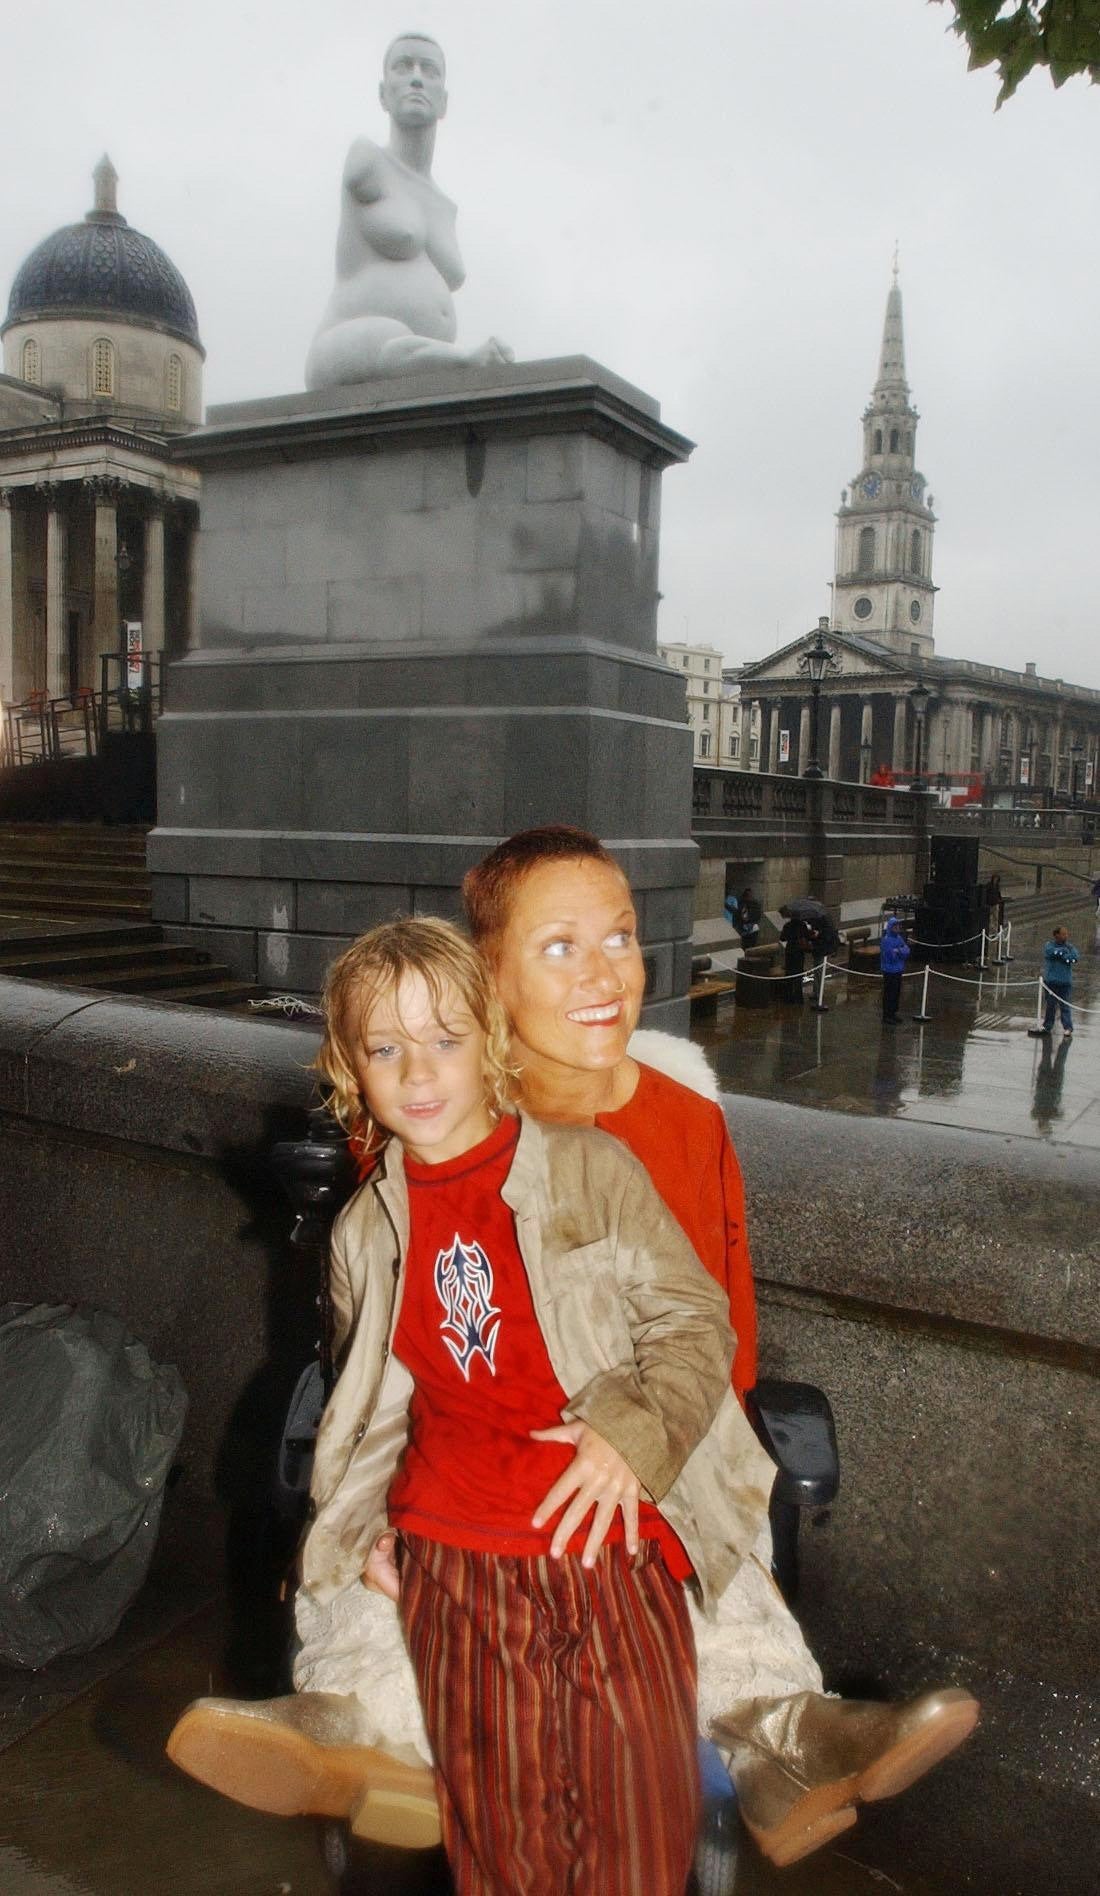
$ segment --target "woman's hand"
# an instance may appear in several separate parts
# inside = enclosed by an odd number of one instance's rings
[[[548,1429],[531,1431],[532,1440],[574,1444],[576,1451],[573,1461],[544,1497],[534,1515],[532,1525],[539,1529],[568,1502],[552,1537],[551,1554],[558,1559],[591,1510],[596,1509],[582,1556],[582,1565],[591,1568],[618,1509],[622,1512],[627,1552],[634,1554],[638,1548],[638,1511],[640,1483],[627,1463],[605,1439],[578,1419]]]
[[[366,1587],[380,1592],[395,1602],[399,1601],[400,1593],[398,1572],[395,1559],[396,1533],[390,1529],[378,1537],[369,1555],[361,1577],[362,1584]]]

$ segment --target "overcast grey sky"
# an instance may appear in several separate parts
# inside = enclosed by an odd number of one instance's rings
[[[965,47],[946,31],[950,9],[920,0],[313,0],[190,0],[180,8],[141,0],[42,0],[6,13],[0,284],[49,230],[79,218],[91,203],[90,168],[106,147],[120,172],[120,210],[164,247],[189,280],[198,308],[211,402],[299,389],[305,350],[330,286],[340,170],[352,136],[383,133],[376,88],[381,52],[395,31],[418,26],[439,35],[449,59],[450,112],[439,133],[434,175],[458,202],[468,281],[457,301],[462,338],[499,333],[526,359],[585,351],[659,398],[666,420],[699,443],[691,463],[664,478],[662,637],[714,643],[735,660],[758,656],[813,624],[829,603],[835,506],[860,463],[860,416],[873,382],[895,237],[900,244],[909,379],[921,414],[917,459],[936,499],[937,651],[1100,685],[1098,592],[1100,92],[1076,80],[1056,94],[1041,74],[995,115],[995,78],[966,72]]]

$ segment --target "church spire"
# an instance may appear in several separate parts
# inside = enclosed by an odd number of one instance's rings
[[[876,396],[893,391],[909,396],[905,373],[902,297],[898,277],[898,256],[896,246],[893,261],[893,279],[887,300],[878,374],[874,392]]]
[[[834,583],[834,629],[857,633],[890,650],[911,656],[933,656],[932,621],[935,587],[931,579],[934,518],[924,479],[914,463],[919,414],[912,404],[905,373],[902,303],[895,249],[892,284],[888,293],[877,380],[863,418],[863,465],[844,495],[838,517],[836,571]]]

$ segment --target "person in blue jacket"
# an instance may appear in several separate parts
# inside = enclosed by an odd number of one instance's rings
[[[899,1009],[904,968],[910,954],[910,946],[904,935],[901,923],[896,916],[890,916],[884,926],[880,943],[880,963],[882,974],[882,1020],[884,1025],[895,1026],[899,1024]]]
[[[1078,951],[1068,939],[1068,931],[1062,924],[1053,929],[1051,938],[1044,944],[1042,978],[1044,987],[1045,1005],[1042,1028],[1032,1031],[1046,1037],[1052,1033],[1056,1012],[1060,1013],[1061,1024],[1066,1037],[1071,1037],[1073,1032],[1072,1014],[1070,1005],[1073,967],[1079,959]]]

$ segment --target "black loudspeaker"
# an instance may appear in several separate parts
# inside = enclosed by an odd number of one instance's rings
[[[930,866],[932,882],[942,887],[969,888],[978,883],[979,839],[975,837],[933,836],[930,840]]]

